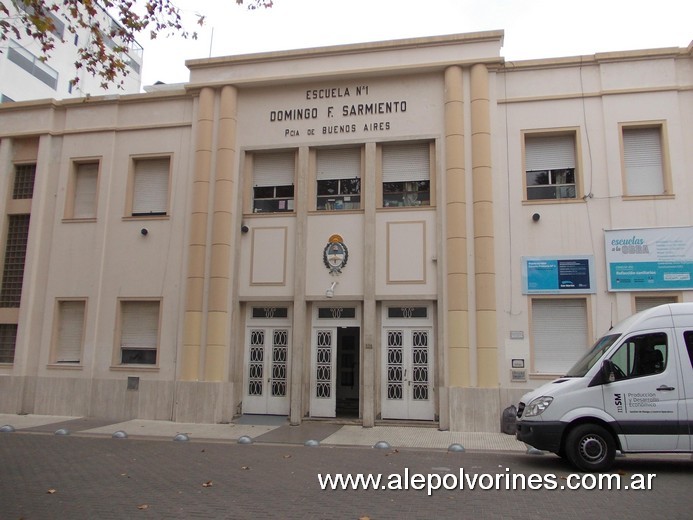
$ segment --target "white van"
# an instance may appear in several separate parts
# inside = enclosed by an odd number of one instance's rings
[[[584,471],[603,471],[612,466],[617,449],[624,453],[671,452],[692,452],[693,426],[693,302],[663,305],[637,313],[614,327],[562,377],[524,395],[519,404],[517,415],[517,439],[540,450],[550,451],[568,459],[573,465]]]

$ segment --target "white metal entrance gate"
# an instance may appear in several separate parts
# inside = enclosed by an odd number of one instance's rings
[[[433,420],[435,415],[435,403],[433,393],[433,381],[434,367],[432,318],[428,307],[385,307],[384,312],[384,324],[382,342],[382,358],[383,376],[381,398],[382,418],[399,419]]]
[[[314,347],[312,373],[310,415],[318,417],[335,417],[336,413],[335,372],[336,343],[337,331],[335,327],[327,329],[316,329],[314,335]]]
[[[248,323],[253,323],[253,313],[259,316],[264,311],[265,316],[247,328],[246,339],[246,356],[244,386],[245,390],[242,408],[244,413],[251,414],[265,414],[288,415],[290,406],[289,395],[289,350],[291,335],[291,328],[285,322],[288,316],[286,312],[277,312],[277,308],[262,308],[261,313],[257,308],[253,308],[250,312]],[[275,320],[279,323],[272,323],[273,327],[268,323]]]
[[[337,378],[338,328],[347,327],[358,327],[359,323],[356,306],[338,306],[316,307],[313,314],[313,330],[311,360],[310,417],[335,417],[337,406],[337,393],[336,382]]]

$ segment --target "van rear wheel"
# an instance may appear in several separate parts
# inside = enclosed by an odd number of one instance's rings
[[[615,442],[612,435],[602,426],[595,424],[583,424],[577,426],[570,431],[566,439],[565,454],[569,461],[580,470],[588,472],[603,471],[609,468],[614,462],[616,450]]]

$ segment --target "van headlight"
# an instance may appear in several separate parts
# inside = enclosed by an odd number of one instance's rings
[[[529,417],[538,416],[542,414],[546,410],[553,400],[553,398],[548,396],[541,396],[531,401],[526,407],[523,416],[525,418]]]

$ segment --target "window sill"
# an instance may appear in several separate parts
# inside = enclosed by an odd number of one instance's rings
[[[170,213],[165,215],[140,215],[124,216],[122,220],[125,221],[131,221],[154,220],[170,220]]]
[[[51,370],[55,369],[60,370],[60,369],[73,370],[83,370],[84,366],[80,363],[49,363],[46,368]]]
[[[436,209],[434,205],[414,205],[412,206],[387,206],[389,207],[381,206],[377,207],[378,212],[381,210],[386,211],[416,211]]]
[[[309,210],[308,214],[317,215],[325,215],[346,214],[360,214],[364,213],[364,209],[334,209],[330,210],[320,209],[312,209],[314,210]]]
[[[661,200],[670,200],[675,199],[675,195],[671,194],[662,194],[658,195],[623,195],[621,200],[628,201],[640,201]]]
[[[586,202],[581,196],[581,198],[571,199],[545,199],[527,200],[523,200],[522,203],[523,206],[536,205],[559,204],[574,204],[578,203],[583,204]]]
[[[108,368],[112,371],[126,371],[149,372],[158,372],[161,368],[157,365],[146,365],[129,364],[125,365],[112,365]]]
[[[63,224],[64,223],[93,223],[97,222],[97,221],[96,217],[91,217],[87,218],[66,218],[62,219]]]
[[[267,217],[271,217],[286,216],[295,217],[297,212],[293,211],[262,212],[246,212],[242,215],[245,217],[261,217],[259,218]]]

